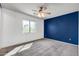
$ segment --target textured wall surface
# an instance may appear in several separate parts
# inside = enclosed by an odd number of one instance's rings
[[[49,38],[61,41],[70,43],[75,44],[77,45],[78,43],[78,12],[74,12],[72,13],[71,13],[64,15],[53,18],[47,19],[44,21],[44,36],[45,38]]]

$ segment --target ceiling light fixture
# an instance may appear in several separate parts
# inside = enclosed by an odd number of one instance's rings
[[[42,18],[46,16],[45,13],[40,12],[37,14],[39,15],[37,16]]]
[[[42,7],[38,7],[40,8],[36,10],[31,10],[34,11],[34,14],[41,18],[43,18],[47,15],[48,15],[52,14],[50,12],[46,12],[47,8],[46,6],[40,6]]]

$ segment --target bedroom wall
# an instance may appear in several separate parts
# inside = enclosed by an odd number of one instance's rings
[[[79,44],[79,10],[78,12],[78,46]]]
[[[78,12],[78,57],[79,55],[79,10]]]
[[[78,43],[78,12],[74,12],[72,13],[71,13],[64,15],[52,18],[48,19],[47,18],[44,22],[44,37],[47,38],[53,39],[65,42],[75,44],[77,45]]]
[[[1,21],[2,21],[1,18],[1,5],[0,8],[0,47],[1,45],[1,34],[2,36],[1,31],[2,31],[1,24],[2,26]]]
[[[43,32],[43,30],[44,26],[43,28],[44,22],[42,19],[40,19],[26,15],[22,14],[18,12],[13,11],[8,9],[3,8],[3,25],[2,38],[2,45],[1,46],[2,48],[5,47],[18,44],[30,41],[36,40],[44,37]],[[32,33],[28,33],[24,34],[22,30],[22,20],[29,20],[36,21],[36,32]]]
[[[1,13],[1,5],[0,8],[0,47],[1,47],[2,35],[2,24]]]

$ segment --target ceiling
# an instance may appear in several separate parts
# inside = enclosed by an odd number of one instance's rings
[[[16,11],[23,12],[23,13],[31,15],[35,17],[39,17],[37,15],[33,14],[35,12],[31,10],[34,10],[32,9],[37,10],[39,8],[37,7],[41,7],[40,6],[45,4],[46,7],[47,5],[47,11],[50,12],[51,12],[51,14],[46,16],[46,17],[43,18],[45,19],[50,18],[58,16],[69,13],[76,11],[79,11],[79,4],[77,3],[69,3],[71,4],[65,3],[2,3],[2,5],[1,3],[2,7],[10,9]]]

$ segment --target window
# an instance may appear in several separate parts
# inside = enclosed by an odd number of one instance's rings
[[[29,32],[29,21],[27,20],[23,20],[23,33],[25,33]]]
[[[30,32],[35,32],[36,30],[36,23],[34,21],[30,21]]]
[[[35,21],[23,20],[23,33],[34,32],[36,31],[36,22]]]

